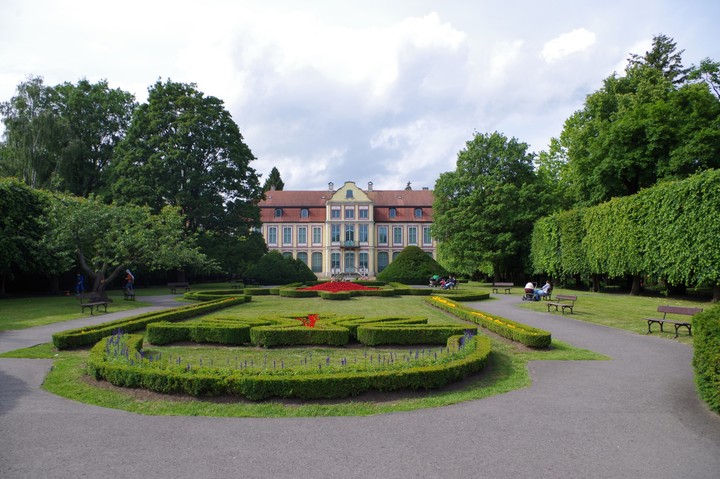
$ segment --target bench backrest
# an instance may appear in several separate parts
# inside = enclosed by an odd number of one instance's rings
[[[683,307],[664,305],[660,305],[657,309],[658,312],[663,312],[664,316],[668,313],[675,314],[689,315],[691,316],[698,313],[702,312],[704,310],[701,308]]]
[[[78,298],[81,303],[88,302],[97,302],[108,301],[108,298],[100,295],[96,293],[83,293],[77,295]]]
[[[577,296],[573,295],[562,295],[558,294],[560,295],[556,295],[556,300],[560,301],[564,300],[569,301],[573,301],[573,302],[577,300]]]
[[[493,286],[504,287],[510,287],[514,286],[514,283],[505,283],[499,282],[501,283],[493,283]]]

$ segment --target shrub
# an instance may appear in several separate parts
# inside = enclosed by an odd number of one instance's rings
[[[712,411],[720,414],[720,306],[716,306],[692,317],[693,325],[694,348],[693,365],[695,373],[695,381],[700,395]]]
[[[284,285],[297,282],[302,283],[310,281],[316,281],[317,277],[303,261],[292,258],[287,258],[277,251],[271,251],[260,258],[258,262],[253,265],[249,266],[245,274],[246,280],[254,281],[261,285],[278,284]]]
[[[480,312],[465,306],[459,304],[447,298],[435,296],[425,299],[428,303],[447,311],[456,316],[462,319],[470,321],[480,325],[497,334],[511,340],[519,342],[528,346],[541,348],[548,347],[551,343],[551,334],[546,331],[528,326],[511,320]]]
[[[426,285],[430,277],[436,274],[443,276],[449,275],[447,271],[425,252],[417,246],[408,246],[381,272],[377,275],[377,279],[381,281],[392,282],[398,282],[413,285]]]
[[[163,321],[179,321],[203,315],[213,311],[244,303],[245,296],[229,297],[169,310],[151,312],[128,318],[107,322],[92,326],[73,329],[53,334],[53,343],[57,349],[67,349],[92,345],[104,338],[113,334],[119,329],[125,332],[139,331],[146,328],[148,324]]]

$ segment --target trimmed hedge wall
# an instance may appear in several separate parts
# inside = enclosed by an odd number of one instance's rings
[[[146,328],[148,324],[163,321],[179,321],[206,314],[213,311],[244,303],[248,299],[244,296],[226,297],[206,302],[168,310],[147,313],[119,320],[102,323],[94,326],[73,329],[53,334],[53,343],[57,349],[68,349],[92,345],[104,338],[111,335],[120,329],[124,332],[138,331]]]
[[[459,335],[463,335],[466,331],[471,330],[476,333],[478,328],[472,328],[454,325],[405,325],[391,326],[380,324],[371,324],[357,327],[357,337],[358,341],[368,346],[391,345],[445,344],[451,336]]]
[[[401,389],[428,389],[441,387],[467,377],[483,368],[491,351],[490,339],[483,336],[476,336],[462,349],[452,357],[432,365],[412,366],[401,366],[380,371],[308,373],[304,374],[249,374],[236,370],[203,368],[190,371],[183,369],[162,369],[145,366],[145,359],[138,364],[128,364],[122,361],[114,361],[106,355],[107,340],[100,341],[91,350],[88,360],[88,371],[97,379],[104,379],[112,384],[122,387],[142,388],[161,393],[184,393],[196,396],[228,394],[258,400],[275,397],[310,399],[331,399],[356,395],[369,390],[390,391]],[[142,335],[132,335],[127,344],[135,350],[141,349]],[[448,347],[456,347],[461,336],[454,336],[447,341]]]
[[[479,301],[486,300],[490,298],[490,293],[471,293],[463,292],[455,293],[444,291],[442,292],[436,292],[436,294],[442,296],[446,296],[453,301],[465,302],[474,301]]]
[[[430,304],[440,308],[462,319],[476,323],[487,329],[508,339],[519,342],[531,347],[542,348],[548,347],[551,343],[551,333],[540,329],[535,328],[507,319],[480,312],[465,306],[456,303],[448,298],[435,296],[425,299]]]
[[[712,411],[720,414],[720,306],[716,306],[692,317],[693,327],[694,349],[693,365],[695,373],[695,381],[700,395]]]

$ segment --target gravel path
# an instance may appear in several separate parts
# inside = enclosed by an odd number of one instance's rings
[[[720,475],[720,417],[709,411],[697,397],[693,382],[692,347],[656,337],[639,335],[576,321],[569,315],[528,312],[520,308],[520,295],[500,295],[495,300],[472,304],[479,309],[549,330],[557,339],[610,356],[610,361],[540,361],[530,363],[533,386],[502,395],[446,407],[367,417],[294,418],[262,419],[144,416],[72,402],[43,391],[40,386],[52,363],[46,360],[0,359],[0,477],[4,479],[27,478],[283,478],[579,478],[718,479]],[[11,334],[0,333],[0,351],[49,341],[49,327]],[[108,320],[109,314],[89,321]],[[581,294],[576,309],[583,308]]]

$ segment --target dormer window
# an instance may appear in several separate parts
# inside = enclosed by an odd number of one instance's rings
[[[274,212],[274,216],[275,218],[279,218],[282,217],[283,212],[282,208],[276,208]]]
[[[350,189],[346,190],[346,199],[352,199],[354,198],[352,189],[351,191]]]
[[[415,218],[422,218],[423,216],[423,212],[421,208],[417,208],[414,210],[414,214]]]
[[[396,208],[390,208],[389,211],[389,218],[396,218],[397,216],[397,212]]]
[[[303,218],[308,218],[309,216],[309,210],[306,208],[302,208],[300,211],[300,217]]]

